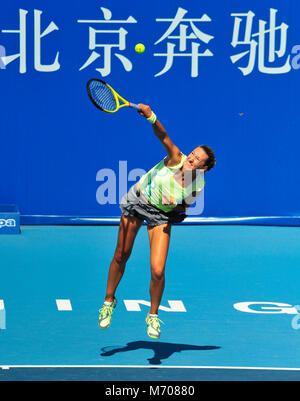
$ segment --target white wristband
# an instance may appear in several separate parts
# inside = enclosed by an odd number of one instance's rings
[[[157,119],[157,117],[155,113],[153,111],[151,115],[148,119],[147,117],[147,121],[149,121],[152,125],[155,124],[155,123]]]

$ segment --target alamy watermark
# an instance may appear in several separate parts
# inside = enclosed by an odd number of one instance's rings
[[[295,55],[293,54],[297,55],[293,57],[292,60],[291,64],[293,69],[296,70],[300,69],[300,45],[295,45],[292,50],[292,54]]]
[[[4,46],[0,45],[0,69],[6,69],[6,65],[3,59],[5,56],[6,58],[6,50]]]
[[[0,300],[0,330],[5,330],[6,328],[6,313],[3,300]]]
[[[299,313],[292,319],[292,323],[291,324],[293,329],[295,330],[299,330],[300,328],[300,305],[296,305],[294,306],[295,310]]]
[[[149,201],[154,206],[159,208],[164,207],[170,207],[170,210],[182,204],[182,200],[175,199],[175,193],[178,193],[179,189],[175,190],[175,186],[181,185],[180,182],[182,178],[180,170],[176,170],[172,171],[173,176],[176,180],[171,179],[164,181],[164,185],[159,188],[155,186],[157,175],[166,175],[166,170],[153,169],[148,177],[146,182],[142,178],[147,172],[143,169],[139,168],[135,168],[129,171],[127,167],[127,161],[119,161],[119,170],[117,173],[112,169],[108,168],[104,168],[98,171],[96,177],[96,181],[101,183],[97,189],[96,196],[97,203],[100,205],[115,205],[127,202],[124,196],[132,186],[139,182],[143,182],[141,190],[141,196]],[[196,216],[202,214],[204,209],[204,172],[201,170],[184,170],[184,189],[182,186],[182,194],[189,194],[184,199],[185,204],[191,206],[187,209],[186,214]],[[136,200],[138,204],[138,197]]]

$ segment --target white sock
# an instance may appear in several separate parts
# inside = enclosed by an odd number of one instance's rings
[[[149,314],[149,317],[158,317],[158,314]]]
[[[105,301],[104,304],[104,305],[108,306],[112,306],[113,302],[109,302]]]

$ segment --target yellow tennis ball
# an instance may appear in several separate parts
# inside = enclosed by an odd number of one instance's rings
[[[142,44],[140,43],[135,46],[135,51],[138,53],[143,53],[145,50],[145,46]]]

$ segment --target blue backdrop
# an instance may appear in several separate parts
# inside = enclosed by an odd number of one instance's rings
[[[153,133],[150,125],[133,110],[123,109],[114,115],[103,114],[90,103],[84,86],[90,77],[103,78],[128,100],[149,104],[165,127],[173,141],[187,155],[199,144],[209,144],[216,152],[217,166],[206,177],[204,217],[284,216],[297,218],[299,214],[299,134],[300,116],[299,112],[300,52],[300,4],[298,0],[241,0],[217,1],[175,0],[153,1],[149,4],[135,0],[129,2],[88,0],[71,2],[32,0],[12,0],[0,4],[0,41],[2,60],[0,64],[1,104],[0,204],[18,204],[22,216],[120,216],[119,204],[99,204],[99,189],[106,180],[103,169],[115,172],[117,201],[125,188],[119,171],[120,161],[126,161],[127,173],[137,168],[148,170],[165,156],[165,151]],[[134,49],[137,43],[144,43],[147,50],[142,54],[137,54]],[[26,222],[34,222],[33,217],[27,217]],[[128,180],[128,187],[134,183]]]

